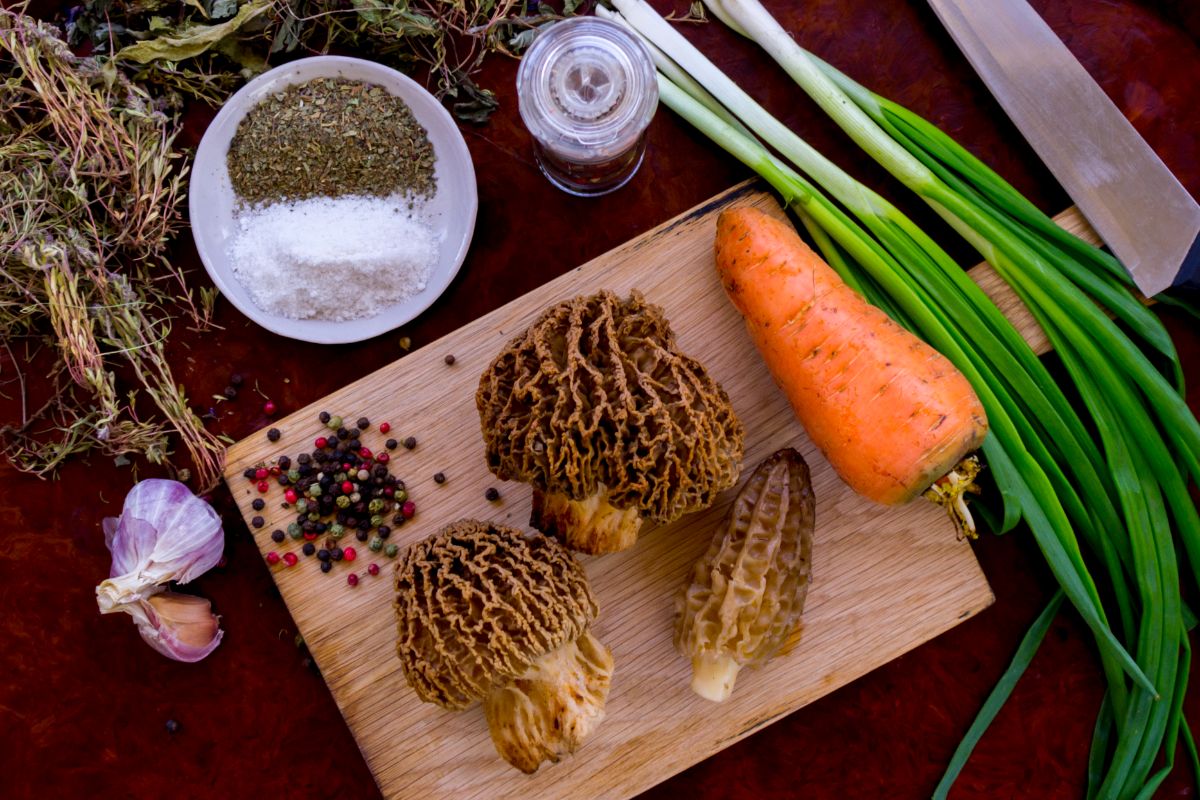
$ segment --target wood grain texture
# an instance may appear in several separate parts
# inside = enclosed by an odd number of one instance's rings
[[[249,505],[259,495],[240,473],[248,466],[311,449],[319,411],[392,422],[391,437],[417,436],[417,449],[395,451],[391,470],[407,483],[418,514],[389,539],[403,546],[463,516],[526,526],[530,507],[528,487],[497,482],[486,470],[474,399],[479,374],[505,343],[554,301],[604,288],[623,293],[636,288],[665,309],[684,352],[699,359],[726,389],[747,430],[746,468],[783,446],[796,446],[810,463],[817,500],[813,577],[802,629],[781,656],[761,669],[744,672],[730,701],[716,706],[690,693],[690,665],[671,646],[673,600],[692,563],[702,554],[734,491],[709,510],[643,534],[636,547],[622,553],[584,560],[602,609],[594,631],[613,651],[616,667],[605,720],[578,754],[527,777],[507,766],[494,752],[479,707],[456,714],[418,701],[405,682],[394,652],[391,569],[357,542],[360,560],[323,575],[310,557],[291,569],[276,567],[275,580],[386,798],[627,798],[915,647],[986,607],[994,598],[967,543],[958,541],[941,511],[923,501],[890,509],[862,500],[844,485],[805,436],[757,355],[716,279],[712,251],[715,215],[727,205],[749,204],[780,215],[778,204],[754,184],[743,184],[276,423],[282,439],[271,444],[262,431],[230,447],[226,475],[244,517],[264,516],[267,524],[254,532],[261,552],[299,548],[272,543],[269,532],[293,519],[274,484],[261,513]],[[1033,322],[994,274],[971,272],[1041,352]],[[384,438],[373,425],[363,443],[378,451]],[[500,488],[502,500],[489,504],[482,495],[488,485]],[[370,559],[385,567],[378,578],[365,575]],[[352,566],[363,580],[356,589],[345,584]],[[440,470],[448,479],[440,486],[431,477]]]

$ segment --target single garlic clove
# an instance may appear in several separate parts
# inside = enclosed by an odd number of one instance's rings
[[[220,642],[224,632],[219,628],[219,618],[211,612],[211,602],[201,597],[164,591],[121,609],[133,616],[141,637],[156,650],[167,657],[184,662],[195,662],[207,656]]]

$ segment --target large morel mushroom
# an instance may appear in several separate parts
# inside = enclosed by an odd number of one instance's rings
[[[710,378],[701,364],[677,351],[675,337],[661,309],[634,292],[623,300],[608,292],[574,298],[551,307],[499,354],[482,376],[476,398],[489,467],[500,479],[530,482],[534,488],[533,526],[557,537],[573,549],[594,554],[617,551],[633,545],[644,517],[662,524],[711,505],[718,493],[737,482],[743,450],[743,430],[723,389]]]
[[[583,568],[563,546],[549,537],[473,520],[462,520],[407,548],[398,562],[396,576],[397,651],[407,680],[422,700],[458,711],[481,699],[493,743],[501,756],[523,772],[533,773],[543,761],[557,762],[562,754],[574,752],[603,717],[613,668],[612,655],[588,630],[598,611]]]

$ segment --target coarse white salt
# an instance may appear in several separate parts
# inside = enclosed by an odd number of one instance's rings
[[[235,218],[238,229],[228,245],[233,272],[260,309],[287,318],[341,321],[369,317],[424,290],[438,256],[438,239],[430,225],[420,218],[420,209],[404,196],[385,198],[342,196],[258,205],[241,211]]]

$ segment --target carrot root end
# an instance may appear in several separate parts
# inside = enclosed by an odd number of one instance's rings
[[[959,539],[966,538],[975,539],[977,535],[975,524],[966,501],[966,494],[979,494],[980,490],[974,481],[983,467],[976,455],[969,455],[962,460],[947,474],[933,483],[924,493],[925,498],[943,507],[955,525]]]

